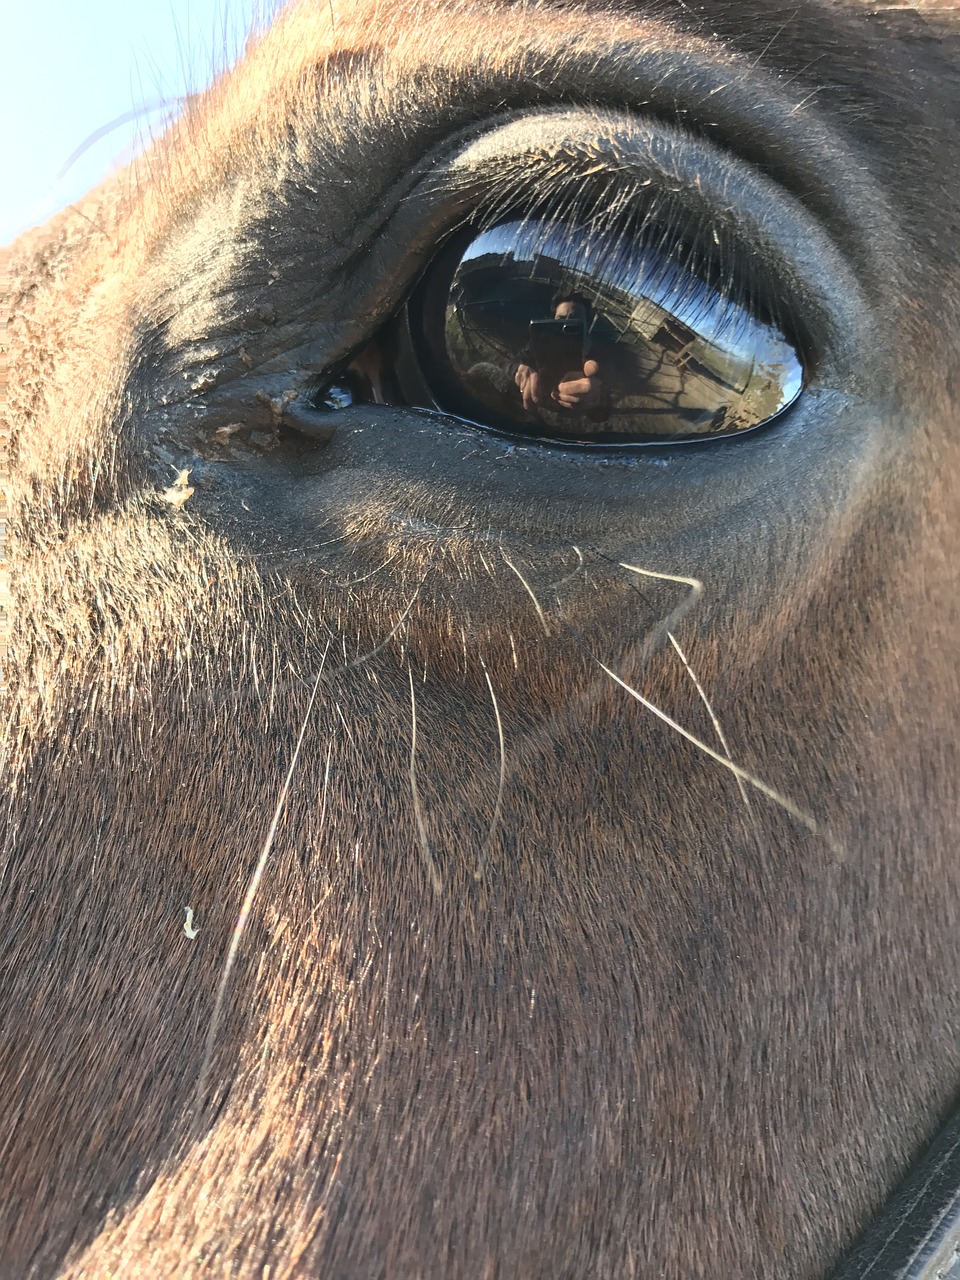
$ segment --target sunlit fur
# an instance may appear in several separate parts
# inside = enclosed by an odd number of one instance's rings
[[[960,907],[956,562],[960,495],[957,46],[947,11],[873,18],[835,4],[608,5],[390,4],[298,4],[133,167],[14,246],[8,264],[8,411],[16,443],[11,561],[17,611],[3,691],[5,829],[0,900],[0,1276],[153,1276],[819,1278],[858,1234],[934,1132],[960,1084]],[[255,483],[276,455],[242,440],[228,456],[211,433],[226,422],[268,430],[281,409],[242,390],[288,351],[319,352],[294,390],[315,382],[391,315],[430,252],[430,235],[402,223],[446,138],[519,104],[671,114],[655,87],[625,102],[618,79],[661,58],[729,67],[728,90],[765,82],[807,128],[837,130],[846,167],[795,172],[811,204],[827,208],[835,185],[863,183],[862,223],[890,255],[865,295],[897,338],[885,424],[865,420],[855,475],[814,454],[816,510],[791,480],[778,502],[733,509],[730,560],[707,575],[696,509],[665,512],[637,481],[637,543],[607,545],[599,480],[569,518],[502,485],[511,519],[494,522],[496,492],[464,496],[453,479],[394,480],[386,457],[351,468],[309,537],[271,536],[272,503],[221,522],[205,462],[227,456]],[[637,560],[645,520],[689,528],[683,564]],[[530,179],[519,164],[500,175],[505,199]],[[717,464],[718,487],[734,482],[735,441]],[[383,247],[385,209],[401,230]]]

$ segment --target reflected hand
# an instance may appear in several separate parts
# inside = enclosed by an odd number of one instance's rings
[[[553,399],[566,408],[579,408],[593,406],[601,400],[602,388],[598,375],[599,367],[595,360],[586,360],[581,371],[577,370],[566,373],[560,381],[556,390],[551,393]]]
[[[515,373],[514,380],[521,393],[524,410],[533,413],[542,400],[542,396],[539,373],[525,364],[520,364]]]

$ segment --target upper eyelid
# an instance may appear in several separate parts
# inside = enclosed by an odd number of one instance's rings
[[[363,230],[380,218],[384,204],[405,188],[450,143],[521,112],[593,105],[605,112],[625,110],[706,138],[764,171],[804,202],[829,226],[846,219],[854,228],[863,203],[855,190],[864,180],[861,162],[847,167],[843,185],[822,180],[832,163],[844,161],[842,141],[807,108],[795,115],[803,91],[788,92],[756,63],[724,45],[685,35],[680,52],[677,31],[641,16],[580,14],[579,20],[590,25],[589,52],[567,29],[556,34],[551,48],[550,14],[543,14],[532,40],[518,31],[513,52],[501,50],[500,31],[492,52],[479,47],[467,68],[458,44],[455,63],[444,64],[445,40],[424,41],[431,49],[430,61],[393,63],[393,50],[382,46],[376,57],[337,54],[315,68],[316,107],[281,113],[285,128],[262,141],[275,150],[285,209],[295,218],[302,207],[308,218],[316,181],[350,188],[349,217],[330,249],[362,248]],[[374,154],[356,166],[350,137],[368,131]],[[382,182],[381,190],[360,207],[352,194],[370,182]],[[291,182],[283,156],[286,148],[296,157]],[[272,170],[259,167],[256,180],[268,179]],[[535,50],[536,76],[531,74],[529,49]]]
[[[371,200],[366,217],[350,227],[352,233],[314,255],[312,199],[297,191],[285,197],[282,235],[278,244],[273,220],[264,229],[271,241],[259,251],[257,241],[262,232],[257,222],[245,229],[249,260],[259,272],[261,262],[271,259],[290,324],[288,333],[266,332],[254,315],[252,327],[243,315],[250,284],[242,268],[233,279],[236,314],[227,316],[224,327],[231,335],[241,331],[246,349],[258,365],[292,345],[301,347],[299,361],[319,376],[363,343],[397,305],[432,255],[440,237],[447,234],[496,188],[523,179],[511,173],[511,146],[504,147],[504,131],[535,120],[542,150],[546,126],[562,117],[579,118],[583,123],[574,145],[585,165],[590,134],[647,127],[656,137],[671,133],[671,127],[653,123],[645,115],[558,108],[531,108],[474,122],[423,153],[401,182]],[[773,186],[768,177],[713,144],[681,131],[689,144],[725,156],[762,186]],[[210,324],[197,337],[194,367],[209,367],[211,346]],[[181,323],[178,343],[186,367],[191,365],[190,336]],[[846,313],[863,312],[857,290],[848,287]],[[683,188],[684,177],[658,169],[657,181]],[[230,381],[230,342],[224,332],[224,381]],[[635,148],[626,161],[636,169],[642,158]],[[712,206],[715,217],[726,199],[718,197]],[[262,297],[262,280],[256,280],[252,293]],[[687,198],[697,196],[688,180]],[[608,153],[608,161],[615,166],[619,159]],[[245,372],[233,362],[233,374]],[[883,210],[882,200],[870,206]]]
[[[771,267],[779,259],[781,282],[786,292],[812,294],[803,276],[829,260],[842,268],[841,256],[823,229],[760,175],[752,175],[753,190],[740,201],[722,187],[728,176],[722,164],[712,191],[707,177],[709,144],[686,138],[677,146],[678,133],[620,114],[560,111],[524,113],[476,137],[433,170],[417,193],[404,201],[385,225],[381,239],[404,247],[394,271],[383,272],[385,264],[380,254],[371,266],[362,262],[350,287],[366,282],[371,291],[383,293],[386,278],[390,295],[379,310],[383,319],[396,306],[442,238],[486,205],[493,216],[537,196],[530,161],[532,150],[539,150],[546,165],[556,162],[558,188],[586,169],[607,166],[612,175],[631,165],[635,183],[658,182],[693,212],[698,206],[705,221],[725,215],[745,242],[771,252]],[[792,216],[803,219],[801,243],[777,246],[773,219],[763,226],[764,202],[781,216],[790,203]],[[830,303],[838,310],[838,324],[850,328],[864,307],[855,282],[847,278]],[[605,149],[599,139],[613,135],[619,130],[634,134],[633,150]],[[664,147],[672,148],[668,158],[676,163],[693,149],[689,174],[676,165],[670,170],[663,168]],[[660,146],[659,159],[638,142],[641,131],[647,130]],[[330,364],[348,353],[347,342],[328,356]],[[526,129],[535,140],[533,148],[520,142]],[[741,182],[749,181],[745,171],[738,175]],[[705,167],[696,175],[696,159]],[[560,138],[569,138],[570,145],[559,145]]]
[[[466,135],[475,126],[487,130],[499,117],[569,108],[610,112],[629,111],[638,118],[677,128],[703,139],[765,173],[827,225],[857,236],[863,207],[876,208],[882,192],[865,167],[869,157],[858,153],[856,164],[834,126],[819,115],[802,82],[785,87],[753,57],[688,33],[681,40],[671,26],[624,14],[600,15],[581,13],[581,21],[590,23],[589,55],[579,41],[550,51],[549,44],[534,40],[538,62],[535,78],[508,59],[498,67],[496,54],[476,53],[475,64],[463,69],[460,49],[454,67],[431,62],[397,75],[393,88],[398,118],[403,120],[402,141],[419,151],[414,166],[456,134]],[[430,87],[423,119],[417,112],[424,76]],[[380,113],[375,122],[379,128],[390,128],[390,113]],[[839,169],[845,174],[842,184],[830,179]],[[377,68],[371,86],[383,74]]]

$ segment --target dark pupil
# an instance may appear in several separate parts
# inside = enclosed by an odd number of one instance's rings
[[[422,364],[439,407],[493,428],[544,438],[620,443],[697,438],[746,431],[776,416],[800,394],[803,373],[796,351],[775,325],[758,317],[687,264],[646,246],[568,224],[558,225],[531,219],[504,223],[480,234],[469,233],[450,246],[425,280],[417,307],[422,327]]]

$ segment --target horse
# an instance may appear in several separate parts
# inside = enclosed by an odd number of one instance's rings
[[[128,168],[12,246],[5,259],[7,490],[12,619],[4,661],[0,1274],[11,1277],[631,1277],[816,1280],[838,1265],[950,1115],[960,1081],[960,807],[957,546],[960,523],[960,23],[937,3],[585,0],[300,1]]]

